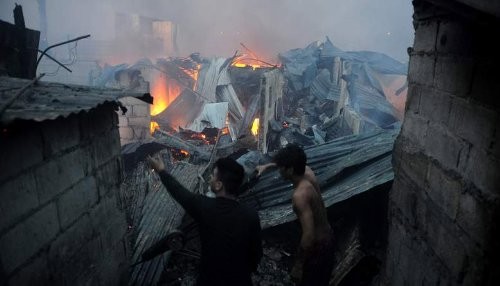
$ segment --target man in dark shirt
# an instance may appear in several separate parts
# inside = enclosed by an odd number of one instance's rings
[[[241,204],[237,201],[238,191],[244,176],[244,168],[231,158],[222,158],[216,161],[214,167],[210,181],[210,187],[217,197],[213,198],[191,193],[186,189],[172,176],[166,172],[163,162],[159,159],[148,157],[149,162],[154,170],[158,172],[163,183],[168,191],[176,201],[180,203],[189,215],[198,223],[201,243],[201,260],[197,282],[197,285],[252,285],[251,273],[255,271],[262,256],[262,250],[260,220],[256,211]]]

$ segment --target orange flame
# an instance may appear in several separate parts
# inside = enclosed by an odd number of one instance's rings
[[[160,128],[159,124],[157,122],[153,121],[151,121],[150,124],[150,130],[151,134],[153,134],[155,130],[159,130]]]
[[[259,126],[259,118],[255,118],[252,124],[251,131],[252,135],[256,136],[258,134]]]
[[[150,112],[151,115],[154,116],[164,111],[172,101],[174,101],[177,96],[181,93],[182,87],[174,80],[170,80],[166,78],[162,75],[158,75],[153,81],[151,92],[154,99],[154,102]]]
[[[184,72],[189,76],[196,82],[198,78],[199,71],[201,67],[201,64],[198,64],[196,68],[197,69],[183,69]]]
[[[180,153],[186,156],[189,156],[189,152],[185,150],[182,150],[181,148]]]
[[[260,59],[254,54],[246,55],[248,54],[243,54],[236,59],[232,62],[232,66],[240,68],[250,67],[254,70],[258,68],[267,67],[273,67],[277,66],[277,65],[264,61]]]

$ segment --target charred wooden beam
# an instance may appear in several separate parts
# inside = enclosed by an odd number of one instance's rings
[[[210,160],[210,153],[202,150],[196,146],[184,141],[183,140],[168,133],[160,130],[156,130],[154,135],[155,137],[155,141],[168,147],[180,149],[188,151],[192,156],[195,156],[200,159],[206,161]]]

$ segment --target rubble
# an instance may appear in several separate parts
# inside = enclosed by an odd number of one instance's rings
[[[305,147],[308,163],[317,176],[326,205],[330,209],[365,196],[368,191],[379,189],[386,191],[394,176],[391,163],[393,144],[400,128],[396,96],[404,96],[406,88],[404,78],[405,66],[383,55],[370,52],[344,52],[334,46],[328,38],[324,43],[315,42],[303,49],[295,49],[280,55],[282,66],[257,67],[235,64],[238,57],[205,59],[197,55],[189,59],[165,59],[157,61],[157,66],[172,80],[182,83],[182,89],[164,110],[151,117],[158,124],[152,132],[152,138],[124,146],[123,152],[127,170],[136,181],[124,184],[123,194],[128,194],[135,188],[141,189],[142,195],[124,196],[131,222],[142,228],[131,230],[130,242],[135,248],[135,262],[139,258],[139,254],[160,241],[171,231],[188,227],[190,240],[196,239],[196,233],[189,224],[179,222],[184,213],[177,208],[166,208],[171,202],[148,207],[146,201],[172,201],[155,193],[163,186],[142,166],[141,159],[160,150],[168,167],[190,166],[191,176],[179,175],[191,189],[207,195],[207,171],[216,157],[230,156],[236,159],[244,166],[247,178],[240,201],[258,210],[263,230],[273,234],[265,239],[265,254],[257,273],[253,278],[256,285],[292,285],[288,275],[295,250],[296,242],[285,243],[274,240],[277,236],[273,230],[293,222],[296,218],[291,207],[292,186],[281,179],[277,171],[267,172],[258,179],[253,176],[256,165],[268,162],[273,152],[289,143],[296,143]],[[134,270],[136,279],[147,277],[166,285],[189,285],[195,281],[197,249],[196,243],[190,242],[180,251],[168,251]],[[360,268],[369,270],[372,259],[379,260],[372,250],[378,247],[352,238],[367,230],[357,219],[340,228],[341,245],[337,258],[337,274],[332,279],[336,285],[346,280]],[[164,216],[175,218],[159,232],[146,227],[157,223],[147,222],[160,213]],[[149,269],[168,264],[167,270],[161,275]],[[148,230],[153,232],[146,243],[139,240]],[[154,190],[137,187],[140,185],[155,186]],[[293,230],[294,235],[298,236],[298,230]]]

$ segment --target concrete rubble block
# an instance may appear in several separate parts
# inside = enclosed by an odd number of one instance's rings
[[[434,56],[422,55],[412,55],[410,58],[408,77],[409,84],[415,83],[424,86],[433,86],[434,80],[434,76],[435,60]]]
[[[436,49],[436,36],[438,32],[438,22],[434,21],[423,21],[418,23],[418,29],[415,30],[415,38],[413,48],[414,52],[426,52],[424,53],[434,52]]]
[[[72,115],[66,118],[61,118],[54,120],[48,120],[40,123],[42,130],[42,137],[44,141],[44,150],[47,158],[51,156],[66,149],[72,148],[80,143],[79,125],[78,116]]]
[[[20,126],[20,128],[11,128],[13,129],[6,128],[7,135],[2,135],[0,142],[0,181],[20,173],[25,170],[43,161],[43,146],[41,134],[36,130],[32,129],[26,130],[29,126]]]
[[[480,189],[482,195],[490,199],[490,200],[499,199],[500,195],[500,181],[499,176],[500,172],[500,159],[479,148],[472,147],[464,175],[469,180]]]
[[[34,172],[36,180],[39,199],[40,203],[43,204],[53,199],[57,195],[66,190],[85,177],[84,168],[81,163],[84,157],[85,153],[83,149],[76,149],[76,150],[53,159],[38,167]]]
[[[63,229],[67,228],[71,224],[92,206],[98,202],[98,195],[96,181],[94,177],[87,177],[66,192],[60,196],[57,202],[58,211],[61,227]]]
[[[29,217],[1,236],[0,241],[0,255],[1,263],[6,273],[10,273],[15,269],[24,263],[33,256],[55,238],[60,229],[57,216],[57,210],[55,204],[51,203]]]
[[[10,285],[50,285],[53,283],[50,276],[48,266],[47,254],[43,251],[39,256],[33,259],[30,263],[26,265],[22,268],[8,280]]]
[[[4,183],[0,184],[0,217],[3,217],[0,221],[0,231],[14,224],[24,215],[34,210],[39,206],[38,197],[36,190],[36,185],[34,177],[32,173],[26,173]]]
[[[434,84],[437,89],[453,94],[459,97],[466,97],[470,94],[473,76],[474,60],[469,58],[457,58],[457,56],[441,56],[437,58],[435,69]]]
[[[56,240],[50,245],[48,256],[50,267],[53,272],[73,260],[78,258],[76,255],[86,244],[90,242],[93,234],[92,226],[88,215],[84,215],[78,220],[68,229],[58,236]]]
[[[425,118],[436,123],[445,124],[448,122],[449,117],[452,103],[452,99],[451,95],[441,92],[437,90],[427,90],[424,92],[423,90],[420,102],[420,115]]]
[[[455,176],[448,175],[447,172],[440,167],[433,163],[430,163],[426,179],[428,186],[426,192],[430,199],[452,220],[456,218],[458,211],[460,199],[464,190],[463,182]]]
[[[451,132],[473,144],[475,147],[487,149],[490,146],[494,137],[494,132],[498,122],[498,113],[490,109],[469,103],[468,101],[457,98],[453,100],[448,125]]]
[[[444,127],[438,124],[430,124],[429,127],[428,134],[433,135],[426,137],[425,149],[429,156],[439,161],[444,168],[455,170],[463,170],[466,165],[467,167],[467,160],[470,150],[470,144],[462,139],[452,134]]]

